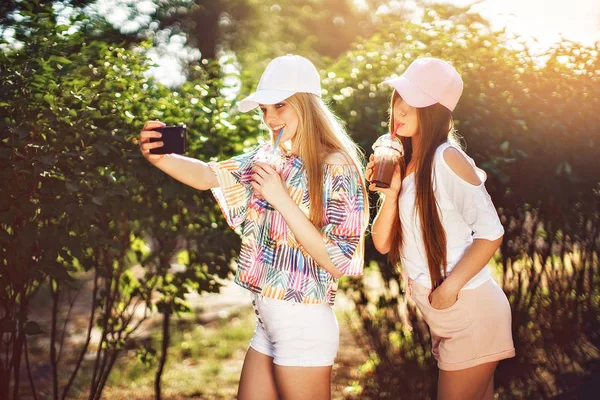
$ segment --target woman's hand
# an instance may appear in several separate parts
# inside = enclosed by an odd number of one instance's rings
[[[445,281],[429,294],[429,300],[431,305],[433,309],[442,310],[448,308],[455,304],[458,299],[458,295],[459,291],[451,288],[447,285],[444,285]]]
[[[398,163],[395,168],[391,183],[389,188],[383,188],[377,187],[374,183],[370,183],[369,188],[370,191],[375,191],[385,195],[386,197],[391,196],[397,197],[400,192],[402,182],[400,170],[400,166]],[[374,161],[374,155],[369,156],[369,161],[366,167],[366,172],[365,176],[367,181],[371,182],[373,177]]]
[[[150,143],[150,138],[160,138],[162,134],[152,129],[163,127],[167,125],[159,121],[147,121],[143,129],[140,133],[140,150],[144,157],[150,162],[155,165],[166,156],[163,154],[151,154],[150,151],[152,149],[162,147],[164,143],[162,141]]]
[[[277,208],[277,204],[283,199],[289,195],[281,177],[274,168],[267,164],[258,162],[254,162],[251,186],[268,202],[275,208]]]

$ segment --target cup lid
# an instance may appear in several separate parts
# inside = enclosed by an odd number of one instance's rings
[[[391,148],[397,151],[402,155],[404,155],[404,149],[400,139],[396,137],[392,139],[390,134],[388,133],[379,137],[372,146],[373,150],[377,149],[376,148],[385,146],[386,147]]]

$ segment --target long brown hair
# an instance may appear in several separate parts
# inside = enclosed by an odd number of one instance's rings
[[[433,169],[433,161],[436,150],[441,144],[449,140],[454,140],[454,131],[451,111],[438,103],[424,108],[417,108],[418,126],[418,135],[420,135],[420,153],[415,161],[416,211],[419,215],[432,286],[433,289],[438,286],[446,275],[447,254],[446,249],[446,236],[442,226],[437,203],[434,193],[432,177]],[[388,255],[388,259],[394,266],[399,261],[403,240],[403,232],[399,217],[393,221],[392,246]],[[412,138],[408,137],[400,137],[405,149],[404,161],[401,165],[401,177],[405,177],[407,167],[413,156]],[[394,91],[391,101],[391,111],[396,101],[402,101],[398,92]],[[393,113],[390,111],[390,131],[395,125]]]
[[[317,95],[306,93],[297,93],[287,99],[288,103],[294,108],[298,115],[299,122],[294,142],[294,151],[304,162],[307,174],[310,204],[309,217],[313,224],[320,229],[324,223],[323,190],[324,166],[324,159],[329,153],[340,152],[355,166],[359,177],[364,199],[364,213],[363,218],[364,226],[368,226],[369,216],[368,194],[364,179],[364,168],[365,163],[364,156],[357,144],[347,134],[341,123]]]

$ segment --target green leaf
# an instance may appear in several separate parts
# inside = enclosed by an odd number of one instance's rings
[[[39,157],[39,159],[43,164],[51,166],[56,164],[57,163],[57,159],[56,156],[52,155],[46,155]]]
[[[22,245],[24,249],[28,249],[39,239],[38,235],[37,224],[33,222],[29,222],[21,229],[18,235],[20,244]]]
[[[73,193],[79,191],[79,187],[77,184],[67,181],[65,184],[67,189],[69,193]]]
[[[23,330],[25,334],[30,336],[35,335],[47,333],[43,331],[37,323],[32,321],[28,321],[25,325],[23,329]]]
[[[110,148],[106,145],[102,143],[95,143],[93,147],[99,151],[102,156],[107,156],[110,152]]]
[[[30,132],[30,130],[26,127],[22,125],[17,128],[13,129],[14,133],[18,135],[20,139],[24,139],[28,137]]]
[[[55,27],[57,33],[61,33],[66,31],[70,29],[71,28],[67,25],[61,24],[62,25],[57,25],[56,28]]]
[[[47,104],[52,105],[53,105],[54,99],[54,97],[50,94],[45,94],[43,97],[43,99]]]
[[[53,55],[49,57],[49,61],[53,61],[57,62],[61,64],[68,65],[72,63],[71,61],[63,56],[59,56]]]
[[[52,278],[59,282],[63,283],[67,283],[74,282],[74,278],[70,275],[65,266],[59,265],[47,265],[42,267],[42,271],[46,273]]]

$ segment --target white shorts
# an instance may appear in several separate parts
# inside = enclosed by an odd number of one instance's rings
[[[333,365],[339,346],[339,327],[334,312],[328,304],[305,304],[269,298],[253,294],[252,299],[253,307],[258,320],[250,345],[254,350],[273,358],[275,364],[282,366],[316,367]]]

